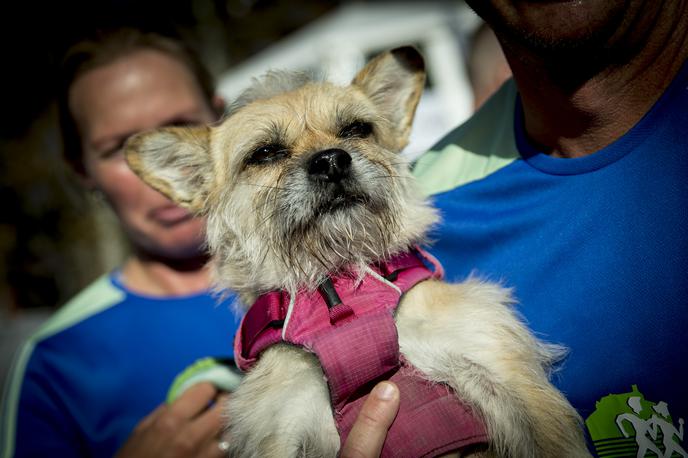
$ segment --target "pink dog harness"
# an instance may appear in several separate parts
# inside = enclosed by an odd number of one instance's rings
[[[383,379],[389,379],[399,385],[401,396],[400,410],[388,433],[381,457],[415,457],[435,456],[488,441],[484,426],[445,384],[429,382],[399,354],[397,331],[393,315],[403,293],[424,279],[443,277],[442,268],[432,256],[421,249],[394,256],[390,261],[370,266],[362,282],[351,275],[342,275],[325,282],[317,291],[298,293],[293,299],[284,291],[269,292],[259,297],[244,317],[235,340],[235,359],[241,370],[247,370],[256,362],[260,353],[271,345],[282,342],[298,345],[318,356],[328,383],[336,424],[343,444],[372,386]],[[434,265],[435,273],[428,269],[419,256]]]

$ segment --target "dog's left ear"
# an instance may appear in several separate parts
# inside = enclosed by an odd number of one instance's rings
[[[206,126],[196,127],[167,127],[135,135],[125,143],[125,157],[132,170],[143,179],[146,183],[166,196],[176,203],[196,213],[203,213],[213,176],[213,168],[209,145],[211,128]]]
[[[378,107],[382,113],[394,126],[397,130],[401,149],[407,144],[416,108],[424,87],[426,75],[423,57],[414,47],[406,46],[397,48],[379,55],[369,62],[355,77],[352,84],[359,87]]]

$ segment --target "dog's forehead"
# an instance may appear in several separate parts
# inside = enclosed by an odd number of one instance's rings
[[[288,145],[294,143],[307,130],[333,133],[344,125],[356,120],[374,118],[374,106],[361,90],[354,86],[338,86],[328,83],[311,83],[299,88],[266,98],[255,100],[238,109],[213,130],[224,155],[248,152],[260,144],[277,143]]]
[[[255,100],[240,109],[224,121],[221,125],[241,125],[245,132],[246,123],[259,125],[265,123],[275,124],[294,127],[298,127],[300,122],[319,123],[329,123],[349,114],[353,117],[365,116],[374,108],[363,92],[354,86],[337,86],[327,83],[311,83],[302,87],[267,98]]]

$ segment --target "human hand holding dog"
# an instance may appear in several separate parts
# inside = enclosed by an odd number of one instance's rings
[[[192,386],[171,404],[162,404],[142,420],[137,425],[127,441],[117,454],[117,458],[172,457],[218,457],[226,455],[218,445],[218,437],[223,427],[221,412],[224,403],[217,388],[208,381]],[[214,401],[213,405],[208,407]]]
[[[224,456],[218,445],[217,435],[222,431],[221,408],[222,402],[216,402],[210,409],[206,409],[209,403],[219,395],[218,391],[211,383],[200,383],[190,388],[171,404],[162,404],[137,425],[129,439],[118,453],[116,458],[136,458],[166,456],[182,457],[187,456]],[[388,431],[396,415],[399,407],[399,390],[392,382],[381,382],[373,390],[363,406],[340,454],[341,458],[378,458]]]
[[[399,408],[400,396],[397,386],[390,382],[381,382],[372,390],[371,394],[365,402],[356,420],[340,454],[340,458],[375,458],[379,456],[389,428],[396,417]]]

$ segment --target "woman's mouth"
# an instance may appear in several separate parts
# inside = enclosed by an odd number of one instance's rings
[[[193,214],[184,208],[174,205],[168,205],[161,207],[157,207],[149,212],[149,217],[159,223],[166,226],[170,226],[184,221],[193,218]]]

